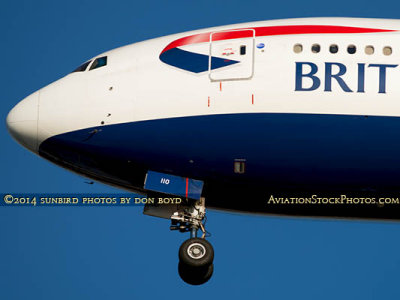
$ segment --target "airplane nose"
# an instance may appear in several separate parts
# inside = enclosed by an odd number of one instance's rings
[[[34,152],[38,152],[38,119],[39,97],[39,92],[35,92],[18,103],[9,113],[6,120],[7,128],[11,135],[16,141],[29,150]]]

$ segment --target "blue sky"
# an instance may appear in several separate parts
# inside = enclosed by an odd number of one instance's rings
[[[184,295],[193,299],[209,299],[219,297],[234,299],[400,299],[398,281],[400,274],[400,224],[392,223],[327,220],[313,220],[228,214],[209,211],[207,224],[216,253],[214,275],[209,283],[198,287],[189,286],[182,282],[177,273],[177,252],[180,244],[188,236],[169,231],[169,221],[141,215],[141,207],[59,208],[50,207],[20,208],[0,207],[0,299],[137,299],[170,298]],[[393,18],[400,17],[400,2],[393,1],[369,3],[361,0],[313,1],[132,1],[39,1],[2,0],[0,12],[0,56],[2,60],[0,108],[1,170],[0,193],[25,192],[36,193],[117,193],[116,189],[99,184],[87,185],[85,179],[55,166],[25,150],[10,138],[5,127],[5,119],[8,112],[17,102],[36,90],[63,76],[89,58],[110,49],[151,38],[189,30],[242,22],[295,17],[324,16],[343,16]]]

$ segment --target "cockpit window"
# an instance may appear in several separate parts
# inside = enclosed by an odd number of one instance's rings
[[[72,70],[72,74],[74,72],[81,72],[85,71],[88,66],[89,65],[91,61],[87,61],[89,62],[86,62],[81,65],[73,71]]]
[[[107,56],[103,56],[105,57],[100,57],[96,59],[93,63],[90,68],[90,70],[93,70],[107,65]]]

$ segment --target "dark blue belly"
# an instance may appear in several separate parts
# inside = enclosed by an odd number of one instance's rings
[[[51,161],[102,181],[139,190],[143,187],[143,180],[148,169],[202,180],[206,183],[204,191],[207,201],[216,202],[216,206],[227,208],[247,195],[251,202],[264,201],[268,191],[313,192],[324,191],[400,191],[400,118],[392,117],[304,114],[246,113],[187,117],[153,120],[95,127],[67,133],[49,138],[40,145],[40,154]],[[234,161],[238,159],[245,160],[245,174],[234,174]],[[220,197],[230,197],[231,203],[227,201],[217,206]]]

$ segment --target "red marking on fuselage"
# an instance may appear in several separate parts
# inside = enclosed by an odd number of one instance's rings
[[[367,28],[343,26],[325,25],[287,25],[285,26],[271,26],[225,30],[220,32],[214,33],[212,37],[213,41],[226,40],[241,38],[252,37],[254,29],[255,35],[257,37],[265,36],[284,35],[307,34],[343,34],[366,33],[373,33],[392,32],[397,30]],[[211,32],[207,32],[180,38],[172,42],[165,47],[161,53],[163,53],[173,48],[186,45],[202,43],[210,41],[210,36]]]
[[[186,198],[188,198],[188,187],[189,181],[188,183],[188,178],[186,178],[186,191],[185,195],[186,193]]]

